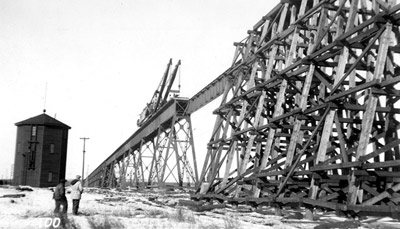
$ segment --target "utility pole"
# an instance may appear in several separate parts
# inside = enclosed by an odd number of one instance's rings
[[[85,137],[81,137],[83,138],[79,138],[83,140],[83,157],[82,172],[82,186],[84,186],[84,171],[85,155],[85,144],[86,140],[89,140],[89,138]]]

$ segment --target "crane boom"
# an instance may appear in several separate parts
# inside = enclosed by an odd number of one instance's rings
[[[140,115],[139,119],[137,121],[137,125],[140,127],[154,115],[168,100],[169,95],[172,91],[171,89],[175,80],[178,69],[181,63],[180,59],[171,74],[170,75],[170,70],[172,63],[172,59],[170,59],[167,65],[167,67],[157,89],[155,91],[149,103],[148,102]]]

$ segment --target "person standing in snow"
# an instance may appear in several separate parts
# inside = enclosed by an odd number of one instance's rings
[[[83,190],[82,184],[80,180],[81,176],[79,175],[78,175],[75,177],[77,178],[72,181],[71,182],[72,187],[71,192],[71,198],[73,202],[73,214],[76,215],[78,214],[79,204]]]
[[[65,195],[65,185],[66,181],[65,179],[61,179],[58,185],[55,187],[54,191],[53,198],[55,201],[55,208],[54,213],[59,213],[60,211],[60,205],[63,208],[61,213],[65,214],[67,212],[68,204],[67,199]]]

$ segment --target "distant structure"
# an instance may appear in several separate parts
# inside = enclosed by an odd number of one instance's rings
[[[68,131],[71,127],[47,115],[44,109],[44,113],[20,122],[16,123],[17,129],[17,135],[15,157],[13,183],[16,185],[27,185],[35,187],[45,187],[54,186],[58,183],[59,179],[64,179],[65,177],[67,150]]]

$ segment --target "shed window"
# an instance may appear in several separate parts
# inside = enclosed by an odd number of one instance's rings
[[[48,182],[52,182],[53,178],[53,174],[54,173],[50,172],[48,174]]]
[[[37,134],[37,126],[32,126],[31,133],[32,136],[36,136]]]
[[[54,154],[55,152],[55,145],[54,144],[50,144],[50,154]]]

